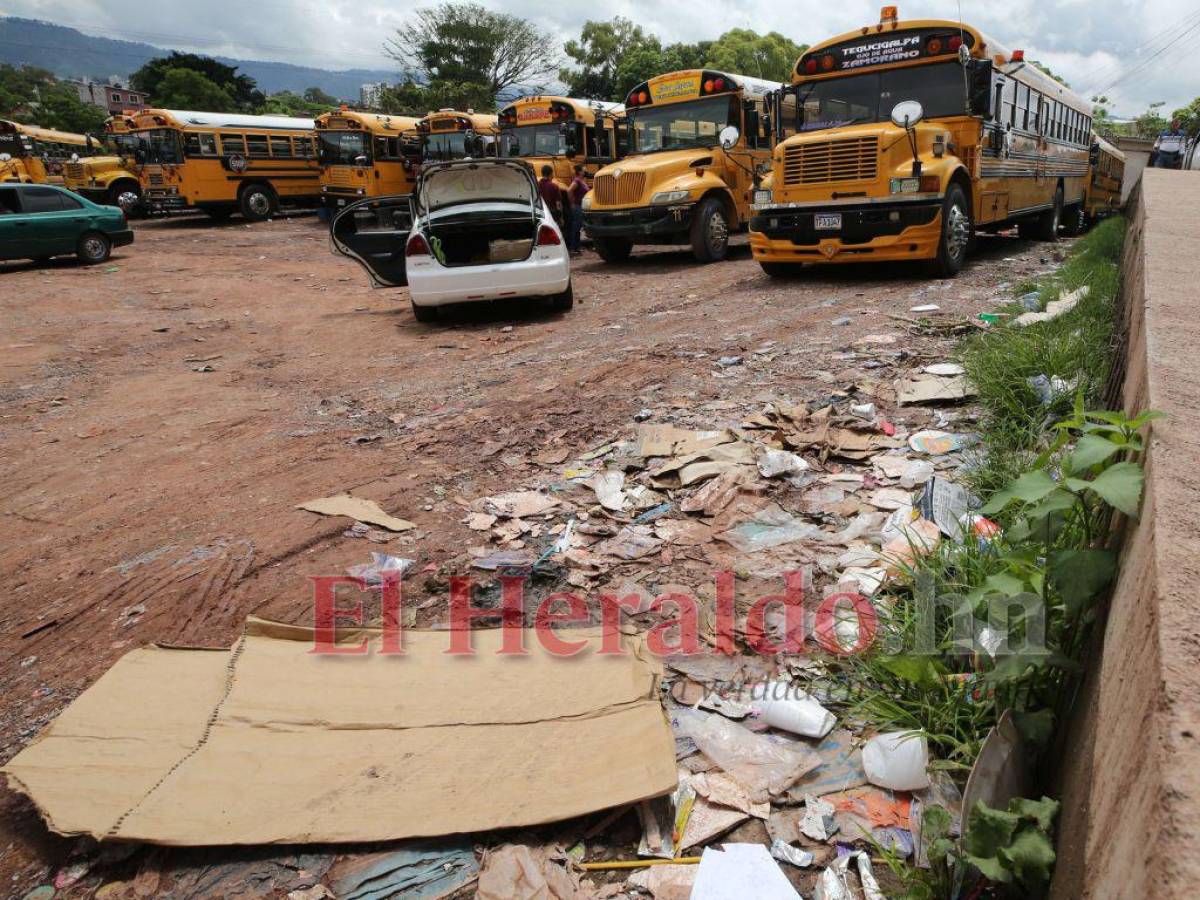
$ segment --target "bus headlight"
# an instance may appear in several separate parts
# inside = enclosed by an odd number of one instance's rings
[[[674,190],[655,193],[650,200],[651,205],[662,205],[676,203],[689,199],[690,193],[685,190]]]
[[[773,199],[773,192],[768,189],[758,189],[753,192],[753,203],[756,205],[768,205],[772,203]]]
[[[582,198],[581,205],[581,209],[590,209],[592,205],[592,198],[590,194],[586,195]]]

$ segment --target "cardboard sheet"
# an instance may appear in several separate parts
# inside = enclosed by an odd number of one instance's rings
[[[563,637],[589,639],[590,647],[574,658],[552,657],[526,632],[527,657],[499,657],[500,631],[474,632],[475,657],[447,656],[449,632],[405,632],[405,657],[313,655],[311,629],[250,619],[244,635],[231,651],[151,648],[132,651],[75,701],[28,747],[2,768],[12,787],[32,797],[54,832],[173,845],[352,842],[444,835],[551,822],[667,793],[676,787],[674,740],[659,703],[655,661],[639,658],[634,642],[622,656],[597,656],[599,630],[578,629]],[[378,646],[379,632],[365,629],[339,632],[339,640],[356,645],[364,636]]]
[[[374,501],[345,494],[300,503],[297,508],[327,516],[340,516],[375,525],[393,532],[399,532],[417,528],[414,523],[388,514]]]

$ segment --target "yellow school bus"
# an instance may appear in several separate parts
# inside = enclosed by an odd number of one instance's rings
[[[77,159],[64,164],[64,186],[94,202],[120,207],[128,219],[142,211],[141,190],[133,161],[135,140],[131,133],[134,126],[133,114],[127,113],[111,117],[106,121],[101,153]]]
[[[1120,210],[1126,157],[1124,153],[1097,135],[1093,134],[1089,163],[1089,172],[1081,214],[1077,222],[1068,220],[1067,224],[1075,231],[1083,231],[1097,220]]]
[[[528,163],[539,178],[543,166],[550,165],[555,179],[564,190],[574,177],[574,166],[584,166],[585,177],[591,178],[598,169],[617,159],[616,124],[623,115],[624,107],[619,104],[554,96],[529,96],[515,101],[499,113],[499,156],[509,158],[519,158]]]
[[[365,197],[406,195],[412,192],[420,157],[420,142],[416,128],[419,119],[413,117],[382,115],[343,108],[320,116],[315,120],[320,167],[320,188],[323,205],[337,207]]]
[[[1023,236],[1055,240],[1062,221],[1083,205],[1091,130],[1090,105],[1065,87],[973,27],[942,20],[900,21],[895,7],[885,7],[879,24],[847,33],[808,49],[797,62],[788,96],[795,100],[796,133],[775,147],[771,177],[756,196],[751,232],[752,253],[769,275],[786,274],[800,264],[929,259],[942,275],[959,272],[976,229],[997,231],[1017,224]]]
[[[63,166],[75,156],[81,157],[91,155],[95,148],[86,135],[62,132],[0,119],[0,181],[7,182],[63,184]]]
[[[247,220],[261,221],[275,214],[282,203],[315,203],[320,197],[319,173],[313,120],[289,117],[147,109],[134,114],[135,162],[145,204],[152,210],[200,209],[217,219],[225,219],[238,209]]]
[[[745,227],[750,215],[751,192],[758,167],[769,161],[772,131],[766,109],[769,96],[784,86],[746,76],[706,70],[686,70],[659,75],[633,88],[625,101],[626,157],[597,171],[592,190],[583,201],[583,224],[601,257],[609,262],[626,259],[635,244],[690,244],[694,257],[703,263],[725,258],[730,233]]]
[[[476,113],[470,110],[464,112],[448,109],[434,111],[419,119],[416,126],[421,148],[421,159],[425,162],[439,162],[472,157],[495,156],[497,151],[496,139],[499,133],[499,121],[497,115]]]

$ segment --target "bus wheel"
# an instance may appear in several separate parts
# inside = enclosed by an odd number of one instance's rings
[[[763,272],[768,276],[774,279],[785,278],[799,274],[801,270],[801,264],[782,263],[774,262],[760,262],[760,266]]]
[[[605,262],[621,262],[627,260],[631,253],[633,244],[630,240],[622,238],[598,237],[594,239],[595,250]]]
[[[1055,192],[1053,204],[1051,209],[1041,214],[1037,221],[1035,235],[1038,240],[1050,242],[1057,241],[1059,228],[1063,216],[1064,194],[1060,186]]]
[[[268,186],[260,184],[253,184],[243,188],[239,196],[239,207],[244,218],[251,221],[263,221],[272,216],[276,211],[277,203],[274,193]]]
[[[973,228],[969,207],[961,185],[953,182],[947,190],[943,205],[942,216],[942,227],[936,260],[936,268],[942,275],[955,275],[962,269],[973,233]]]
[[[694,258],[699,262],[706,263],[723,260],[726,255],[728,247],[729,226],[723,206],[717,199],[711,197],[701,202],[693,218],[690,235]]]
[[[1082,205],[1069,207],[1064,214],[1063,227],[1066,234],[1070,236],[1077,236],[1084,233],[1087,229],[1086,220],[1086,214]]]
[[[142,201],[140,190],[136,185],[128,183],[114,185],[109,192],[109,205],[119,207],[128,219],[137,214],[141,207]]]
[[[110,257],[111,247],[111,242],[102,232],[86,232],[79,240],[77,247],[77,255],[80,261],[86,264],[96,264],[105,262]]]

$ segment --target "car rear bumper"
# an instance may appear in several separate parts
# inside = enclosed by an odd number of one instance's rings
[[[873,260],[880,261],[933,258],[937,253],[942,230],[940,202],[926,203],[900,203],[869,204],[831,208],[804,208],[784,207],[761,210],[750,221],[750,242],[754,258],[761,262],[802,263],[842,263]],[[818,213],[842,213],[842,227],[835,230],[816,230],[814,217]]]
[[[116,247],[125,246],[133,243],[134,239],[134,234],[133,230],[129,228],[119,230],[109,231],[107,234],[113,246]]]
[[[688,233],[694,210],[694,204],[677,204],[668,206],[644,207],[625,210],[603,211],[584,210],[583,227],[590,238],[624,238],[636,241],[643,241],[647,238],[679,237]]]
[[[430,307],[473,302],[486,302],[517,297],[540,297],[562,293],[570,283],[570,264],[564,248],[541,259],[537,251],[527,260],[512,262],[447,267],[433,261],[416,264],[411,261],[407,267],[408,287],[414,305]]]

